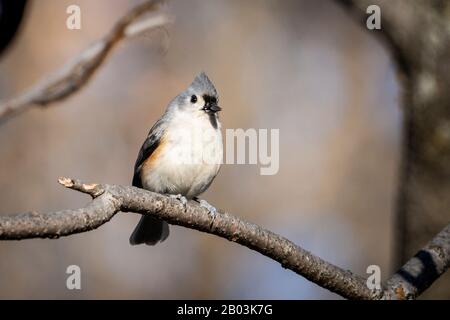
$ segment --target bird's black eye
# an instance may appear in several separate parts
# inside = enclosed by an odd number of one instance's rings
[[[191,97],[191,101],[190,99],[191,103],[196,103],[197,101],[197,96],[196,95],[192,95]]]

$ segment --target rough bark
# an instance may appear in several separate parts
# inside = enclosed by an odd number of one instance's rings
[[[417,252],[415,256],[407,261],[405,265],[392,276],[385,284],[385,291],[383,295],[383,299],[415,299],[436,280],[449,268],[450,262],[450,223],[424,247]]]

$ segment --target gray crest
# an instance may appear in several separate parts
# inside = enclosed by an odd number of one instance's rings
[[[197,92],[205,94],[212,96],[217,97],[217,92],[213,84],[206,74],[202,71],[199,75],[198,74],[192,83],[191,82],[190,88]]]

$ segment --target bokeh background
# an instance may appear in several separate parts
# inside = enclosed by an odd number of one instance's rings
[[[70,176],[88,181],[130,185],[137,153],[150,127],[164,111],[166,104],[189,84],[198,72],[205,70],[217,86],[221,99],[223,128],[280,128],[280,170],[275,176],[261,176],[257,165],[224,165],[219,175],[203,197],[216,206],[283,235],[330,262],[364,275],[369,264],[380,265],[383,280],[392,272],[393,226],[400,152],[402,116],[399,104],[400,91],[393,63],[383,45],[361,28],[334,1],[228,1],[172,0],[165,9],[176,17],[174,25],[121,44],[87,86],[71,98],[44,110],[34,109],[0,126],[0,215],[35,210],[42,212],[84,206],[89,197],[65,189],[56,182],[57,176]],[[258,253],[216,237],[174,226],[167,241],[154,247],[128,245],[128,238],[139,218],[136,214],[121,213],[97,230],[56,240],[0,241],[0,298],[105,298],[214,298],[333,299],[337,296],[309,282]],[[118,18],[140,1],[121,0],[40,0],[29,3],[21,31],[13,45],[0,59],[0,100],[21,92],[63,64],[107,32]],[[66,290],[66,267],[73,263],[81,267],[83,290]],[[72,4],[81,6],[82,30],[66,29],[66,7]]]

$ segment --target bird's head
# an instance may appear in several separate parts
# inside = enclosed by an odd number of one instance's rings
[[[219,107],[218,102],[218,94],[213,84],[206,74],[203,72],[198,75],[195,78],[188,88],[182,93],[178,96],[176,100],[179,106],[183,109],[187,111],[198,111],[206,113],[211,115],[221,111],[221,107]]]

